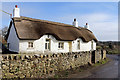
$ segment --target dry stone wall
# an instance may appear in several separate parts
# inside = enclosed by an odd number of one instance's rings
[[[55,75],[55,73],[65,70],[81,66],[81,65],[85,65],[86,64],[91,63],[91,51],[87,52],[79,52],[63,53],[53,54],[45,55],[39,54],[35,55],[37,54],[32,55],[28,54],[22,54],[2,55],[1,68],[2,66],[2,77],[5,78],[41,78],[50,77]],[[99,59],[100,55],[97,55],[98,60],[102,59],[100,57]],[[95,55],[96,54],[101,54],[97,52],[99,51],[96,51]]]
[[[97,50],[99,51],[95,51],[95,63],[102,59],[105,59],[106,57],[106,50]]]
[[[102,50],[102,52],[101,52],[103,55],[102,59],[105,59],[106,57],[106,50]]]
[[[95,63],[102,59],[102,54],[100,49],[99,51],[95,51]]]

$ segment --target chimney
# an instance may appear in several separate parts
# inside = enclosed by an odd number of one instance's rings
[[[78,23],[75,17],[74,19],[73,26],[78,27]]]
[[[13,17],[20,17],[20,10],[17,5],[15,5],[15,9],[13,11]]]
[[[87,22],[86,25],[83,27],[89,29],[89,26]]]

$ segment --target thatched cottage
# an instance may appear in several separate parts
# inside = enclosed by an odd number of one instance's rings
[[[20,11],[18,7],[17,9],[17,5],[14,10],[13,17],[10,23],[10,24],[7,35],[6,39],[7,39],[8,46],[10,51],[21,53],[28,53],[32,52],[37,53],[37,52],[39,53],[52,52],[56,53],[61,52],[76,52],[85,51],[96,50],[96,44],[97,40],[93,34],[88,28],[89,27],[87,23],[84,28],[78,26],[78,23],[76,19],[74,19],[73,24],[74,25],[71,25],[55,22],[43,20],[30,18],[26,17],[20,16]]]

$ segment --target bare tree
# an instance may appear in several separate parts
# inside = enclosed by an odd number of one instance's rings
[[[7,34],[8,28],[6,25],[3,29],[2,27],[2,35],[4,39],[6,34]]]

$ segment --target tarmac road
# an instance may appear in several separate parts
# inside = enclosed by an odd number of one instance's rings
[[[69,78],[118,78],[118,64],[120,56],[116,55],[107,55],[107,57],[111,59],[111,61],[103,65],[95,67],[96,68],[89,69],[84,71],[77,74],[70,75],[72,76]]]

